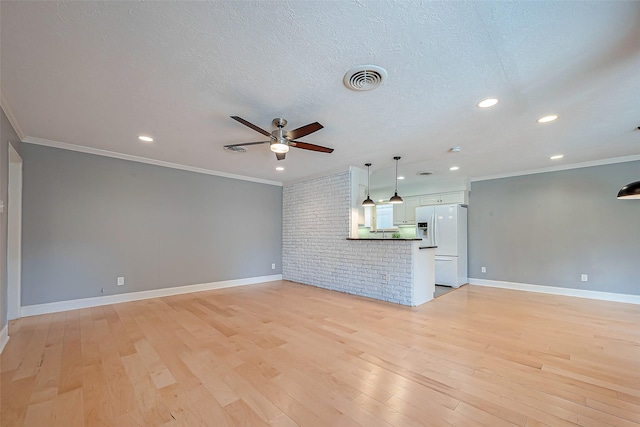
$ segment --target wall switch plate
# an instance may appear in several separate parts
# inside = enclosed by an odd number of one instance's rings
[[[0,200],[0,213],[3,213],[4,211],[4,201]]]
[[[123,286],[125,283],[125,278],[121,276],[117,278],[117,285],[119,286]]]
[[[581,274],[581,281],[585,282],[588,281],[588,275],[586,274]]]
[[[273,270],[275,270],[276,266],[275,263],[272,263],[271,268]]]
[[[482,273],[486,273],[486,267],[482,266],[484,267],[481,267],[481,271]]]

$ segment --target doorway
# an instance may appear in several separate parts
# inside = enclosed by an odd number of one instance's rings
[[[8,182],[7,237],[7,315],[9,321],[20,317],[21,301],[21,229],[22,207],[22,158],[10,143],[8,145]]]

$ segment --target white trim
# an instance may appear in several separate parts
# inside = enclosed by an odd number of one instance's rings
[[[26,136],[12,110],[9,102],[5,94],[5,92],[0,86],[0,105],[5,114],[20,140],[23,140]]]
[[[1,354],[9,340],[8,331],[8,324],[7,324],[0,331],[0,354]]]
[[[622,294],[569,288],[538,285],[510,282],[480,279],[474,278],[469,278],[469,284],[483,286],[507,289],[541,293],[560,295],[601,300],[636,304],[640,304],[640,295]]]
[[[140,300],[195,292],[233,287],[282,280],[282,274],[276,275],[262,276],[240,279],[181,286],[143,291],[96,297],[56,302],[25,306],[21,308],[21,317],[51,313],[106,305]]]
[[[598,160],[571,164],[555,166],[544,168],[522,171],[509,173],[492,175],[474,178],[470,178],[471,182],[490,180],[526,175],[543,173],[567,170],[581,168],[627,162],[640,160],[640,154],[638,155],[633,155],[621,157]]]
[[[12,145],[8,143],[8,198],[7,221],[7,258],[6,263],[7,295],[7,319],[12,320],[20,317],[21,281],[22,215],[22,198],[23,182],[22,178],[23,162],[20,156]]]
[[[22,142],[27,143],[79,152],[114,158],[131,161],[159,166],[198,173],[223,177],[277,186],[283,186],[282,182],[268,180],[240,175],[217,171],[158,160],[131,155],[100,149],[72,144],[46,139],[27,136],[28,137],[22,138]]]

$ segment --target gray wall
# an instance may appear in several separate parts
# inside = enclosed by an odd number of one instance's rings
[[[0,200],[4,201],[5,206],[4,211],[0,216],[0,330],[2,330],[7,323],[7,271],[6,267],[7,241],[8,180],[8,144],[12,144],[20,154],[21,144],[17,135],[10,123],[3,110],[1,110],[0,133]]]
[[[282,241],[281,237],[282,187],[201,174],[29,144],[22,146],[23,168],[23,237],[22,306],[128,292],[277,274],[281,273]],[[116,285],[117,276],[125,276],[126,285],[120,288]],[[271,263],[276,263],[276,270],[271,269]]]
[[[469,277],[475,278],[637,295],[640,294],[640,276],[637,271],[640,260],[640,200],[617,200],[616,195],[623,185],[640,180],[640,161],[630,162],[476,182],[472,182],[468,222],[469,230]],[[579,276],[588,273],[588,282],[581,282]],[[486,266],[487,272],[481,273],[481,266]]]

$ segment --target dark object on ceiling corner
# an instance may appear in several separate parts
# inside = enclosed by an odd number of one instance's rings
[[[640,199],[640,180],[632,183],[625,185],[619,192],[617,196],[618,199]]]

